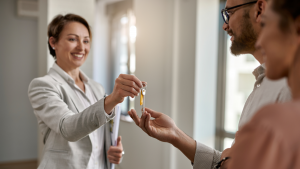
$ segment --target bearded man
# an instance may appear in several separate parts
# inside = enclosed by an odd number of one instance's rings
[[[285,78],[277,81],[272,81],[265,77],[264,73],[266,68],[264,64],[264,60],[263,56],[259,50],[256,50],[255,46],[261,27],[261,17],[265,10],[267,4],[266,0],[259,0],[255,1],[251,0],[227,0],[226,7],[221,11],[224,21],[223,28],[231,37],[232,44],[231,51],[234,55],[251,54],[262,64],[252,72],[256,79],[253,90],[246,102],[239,122],[239,129],[252,118],[256,111],[264,106],[264,105],[277,102],[284,102],[291,99],[291,94]],[[225,159],[231,160],[226,158],[230,151],[230,148],[222,152],[220,152],[194,140],[179,129],[171,118],[162,113],[147,108],[140,119],[134,110],[129,111],[128,113],[139,127],[150,136],[164,142],[168,142],[180,150],[192,163],[194,169],[211,169],[224,163]],[[152,116],[153,120],[150,119]]]

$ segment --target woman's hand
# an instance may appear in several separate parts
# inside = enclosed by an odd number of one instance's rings
[[[107,153],[109,161],[110,161],[110,163],[118,164],[120,163],[122,158],[123,148],[121,141],[121,136],[119,136],[117,140],[117,146],[111,146],[108,151]]]
[[[129,96],[133,98],[139,94],[140,90],[143,86],[142,87],[142,83],[136,76],[132,75],[124,74],[120,74],[118,78],[115,81],[115,83],[113,91],[110,95],[106,97],[105,102],[105,109],[106,113],[110,113],[113,108],[119,103],[121,103],[123,102],[125,97]]]
[[[139,94],[140,90],[143,86],[142,87],[142,83],[136,76],[132,75],[124,74],[120,74],[118,78],[115,81],[115,85],[113,91],[111,95],[114,102],[119,103],[123,102],[124,98],[128,96],[129,96],[133,98]]]

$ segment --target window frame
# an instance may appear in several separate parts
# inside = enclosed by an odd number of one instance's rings
[[[222,26],[224,23],[224,21],[221,15],[219,17],[219,32],[218,57],[218,61],[217,66],[218,64],[217,77],[217,89],[216,112],[216,116],[215,147],[217,150],[222,151],[224,150],[224,139],[226,138],[230,138],[234,139],[235,137],[235,133],[226,131],[225,128],[225,106],[226,88],[227,58],[227,35],[225,31],[223,30]],[[220,0],[220,10],[224,8],[226,3],[226,0]]]

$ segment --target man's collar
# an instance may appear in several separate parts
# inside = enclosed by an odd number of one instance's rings
[[[252,73],[255,77],[256,79],[257,80],[259,76],[264,74],[265,73],[265,69],[266,69],[264,62],[263,64],[259,66],[255,69],[254,70]]]

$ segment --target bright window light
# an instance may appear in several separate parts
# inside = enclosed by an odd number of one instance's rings
[[[131,54],[130,57],[130,72],[133,73],[135,72],[136,68],[136,58],[135,54]]]
[[[130,39],[132,43],[134,43],[136,39],[137,34],[137,30],[136,25],[135,27],[134,25],[130,27]]]
[[[122,17],[120,21],[122,25],[123,24],[124,25],[128,23],[128,19],[125,15],[124,17]]]

